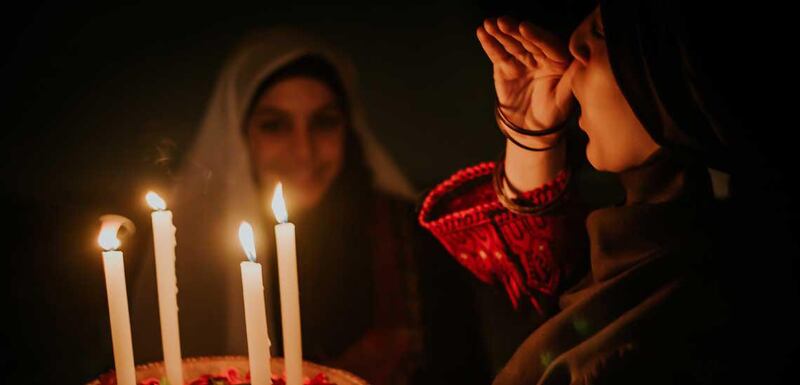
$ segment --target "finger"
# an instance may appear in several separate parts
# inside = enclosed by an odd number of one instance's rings
[[[515,57],[507,52],[503,45],[498,42],[494,37],[487,33],[483,26],[479,26],[476,33],[479,41],[484,51],[492,62],[495,67],[499,69],[504,73],[513,76],[521,71],[525,68],[524,64],[520,63]]]
[[[532,67],[536,65],[536,62],[532,55],[526,50],[518,40],[506,34],[499,29],[495,21],[487,20],[484,24],[485,30],[501,44],[507,52],[511,54],[519,61],[527,66]]]
[[[500,30],[507,34],[511,34],[517,32],[520,24],[517,20],[509,16],[502,16],[497,19],[496,22],[497,25]]]
[[[512,37],[520,43],[526,51],[533,55],[535,60],[539,60],[542,58],[548,58],[540,48],[523,37],[520,32],[520,23],[508,16],[503,16],[497,20],[497,25],[502,32]]]
[[[546,56],[551,60],[565,63],[569,61],[570,57],[567,47],[563,44],[557,36],[529,22],[524,22],[520,24],[519,29],[522,37],[541,49]]]
[[[574,100],[572,89],[572,82],[578,68],[574,61],[567,69],[561,77],[555,88],[555,103],[565,117],[571,107]]]
[[[507,60],[513,58],[498,41],[485,30],[484,26],[479,26],[476,33],[479,41],[483,49],[494,64],[498,64]]]

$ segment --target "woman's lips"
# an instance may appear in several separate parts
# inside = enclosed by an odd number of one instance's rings
[[[297,170],[292,174],[291,178],[296,185],[306,188],[313,186],[319,183],[325,174],[325,170],[324,167],[313,167],[301,170]]]
[[[316,174],[312,173],[304,173],[293,178],[296,185],[306,188],[315,184],[318,178]]]

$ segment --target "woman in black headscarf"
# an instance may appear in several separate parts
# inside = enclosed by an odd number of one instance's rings
[[[731,322],[733,315],[742,315],[742,293],[763,293],[767,279],[758,279],[757,270],[744,277],[739,258],[760,248],[728,241],[775,242],[756,230],[747,239],[729,219],[744,219],[738,214],[756,215],[751,200],[764,197],[764,189],[752,188],[752,174],[769,172],[767,153],[747,141],[754,136],[742,127],[744,116],[731,92],[730,75],[742,65],[718,67],[731,43],[701,28],[725,18],[686,2],[605,0],[573,31],[568,47],[555,36],[528,22],[519,23],[510,19],[488,20],[478,30],[479,40],[494,66],[498,124],[508,139],[504,161],[493,168],[496,199],[512,216],[556,218],[571,195],[563,132],[575,100],[580,106],[579,126],[587,134],[586,157],[594,168],[618,174],[626,195],[618,205],[592,211],[586,219],[590,250],[588,275],[558,296],[560,310],[527,337],[495,379],[495,385],[525,384],[644,383],[708,383],[747,378],[768,354],[749,344],[778,336],[768,332],[767,323]],[[469,175],[442,185],[429,198],[420,220],[453,252],[463,246],[464,233],[484,233],[482,250],[503,249],[512,237],[502,227],[503,223],[492,219],[493,228],[481,221],[482,215],[467,229],[456,224],[441,226],[464,207],[452,209],[453,196],[463,200],[483,175]],[[731,192],[737,216],[714,198],[708,168],[726,170],[739,184]],[[778,379],[788,349],[771,350],[773,368],[753,377],[763,381]],[[526,268],[526,250],[497,254],[497,260],[517,260]],[[561,234],[542,243],[546,250],[581,237]],[[555,256],[548,261],[555,271],[575,262],[574,258]],[[763,213],[746,219],[766,221],[785,234],[784,224]],[[558,225],[530,229],[533,239]],[[793,331],[785,330],[786,346],[792,346]],[[493,204],[477,200],[474,212]],[[461,254],[468,268],[472,257]],[[773,327],[788,325],[777,319]],[[748,290],[731,290],[744,285]],[[765,318],[749,317],[746,322]]]

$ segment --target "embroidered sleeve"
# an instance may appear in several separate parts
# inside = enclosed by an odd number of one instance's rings
[[[501,205],[494,192],[491,181],[495,163],[488,162],[461,170],[434,188],[424,200],[419,216],[420,224],[432,233],[458,262],[468,269],[480,280],[489,284],[501,284],[506,291],[514,307],[518,307],[521,301],[530,302],[537,310],[542,311],[536,295],[555,296],[563,276],[572,270],[573,264],[563,243],[567,238],[568,217],[562,213],[556,212],[545,215],[521,215],[510,212]],[[525,193],[521,198],[529,200],[536,204],[546,204],[560,195],[567,185],[569,170],[563,170],[555,178],[539,188]]]

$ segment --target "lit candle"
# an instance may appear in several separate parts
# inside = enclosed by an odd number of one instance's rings
[[[255,262],[256,256],[254,239],[252,226],[246,222],[242,222],[239,228],[239,238],[242,246],[249,260],[241,263],[241,267],[244,301],[247,341],[251,381],[251,385],[271,385],[270,344],[268,334],[261,264]]]
[[[183,378],[179,328],[178,316],[177,289],[175,267],[175,248],[176,244],[175,229],[172,219],[172,212],[166,209],[166,202],[154,192],[148,192],[145,199],[153,210],[151,215],[152,220],[159,309],[163,355],[167,378],[172,385],[183,385]]]
[[[275,227],[279,277],[285,366],[287,385],[302,385],[302,347],[300,311],[295,239],[295,226],[289,222],[282,191],[282,186],[279,182],[276,188],[272,202],[272,208],[276,219],[279,223]]]
[[[116,376],[118,385],[136,385],[136,379],[126,285],[123,254],[119,249],[120,242],[116,235],[120,227],[126,224],[133,224],[124,217],[111,215],[101,217],[102,225],[98,239],[98,243],[104,249],[103,258],[109,313]]]

